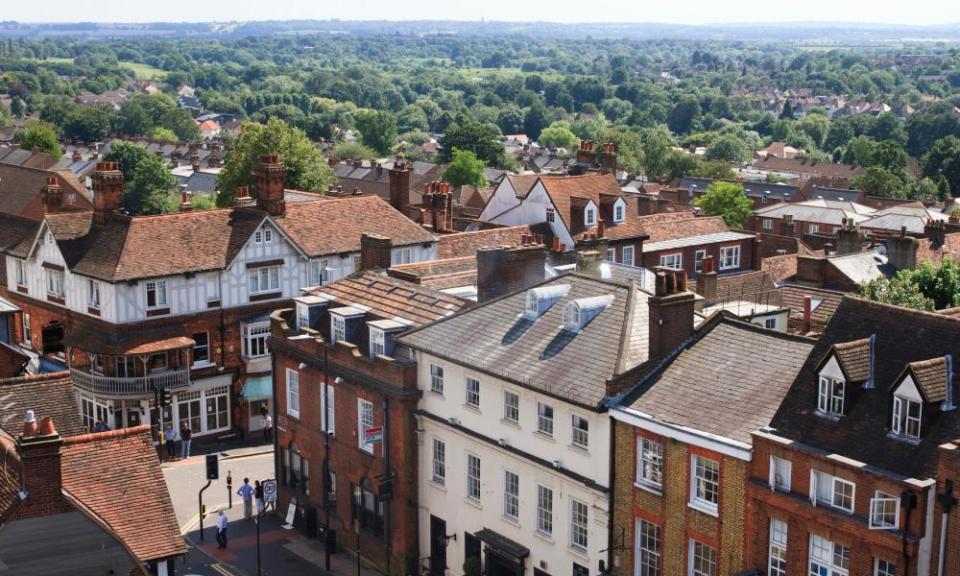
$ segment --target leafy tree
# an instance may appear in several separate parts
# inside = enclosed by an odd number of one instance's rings
[[[496,126],[488,124],[483,124],[465,118],[450,125],[439,141],[441,147],[439,155],[441,162],[451,162],[453,149],[468,150],[474,152],[477,158],[485,162],[490,166],[501,167],[505,166],[506,161],[500,133]]]
[[[31,122],[26,130],[18,132],[14,135],[14,139],[25,149],[29,150],[35,147],[40,151],[51,155],[56,158],[60,157],[62,153],[55,127],[48,123],[40,121],[36,122]]]
[[[616,146],[617,154],[617,167],[635,174],[639,173],[642,169],[644,156],[643,151],[643,144],[638,133],[632,130],[626,129],[608,129],[603,133],[602,141],[612,143]]]
[[[114,116],[114,110],[108,106],[96,105],[90,106],[80,106],[75,108],[68,113],[63,127],[64,135],[67,139],[85,142],[94,142],[104,140],[110,132]]]
[[[844,151],[842,159],[844,163],[853,165],[866,166],[870,166],[874,164],[874,156],[876,152],[877,142],[866,136],[857,136],[849,141]]]
[[[358,142],[345,142],[336,145],[332,151],[332,157],[339,159],[352,160],[374,159],[377,155],[376,151]]]
[[[522,110],[516,106],[508,106],[499,111],[497,118],[497,124],[503,134],[514,134],[521,133],[524,128],[524,116]]]
[[[19,118],[24,118],[26,115],[26,105],[22,99],[18,97],[14,97],[11,101],[10,108],[11,113],[14,117]]]
[[[923,310],[932,310],[960,306],[960,263],[950,258],[944,258],[938,266],[928,261],[924,261],[915,270],[900,270],[893,279],[879,278],[862,285],[859,290],[860,294],[872,300]]]
[[[706,160],[717,160],[732,163],[742,163],[747,161],[751,157],[752,152],[741,139],[732,134],[725,134],[715,140],[707,147],[704,155]]]
[[[927,202],[935,202],[938,198],[938,186],[932,179],[925,177],[915,183],[909,195],[911,198]]]
[[[174,142],[178,141],[177,134],[172,130],[168,128],[158,126],[152,129],[147,135],[151,138],[157,140]]]
[[[735,175],[731,168],[730,164],[725,161],[715,160],[700,160],[695,163],[695,167],[691,170],[687,171],[685,175],[690,175],[703,178],[722,179],[727,179],[734,178]],[[686,156],[696,160],[695,156],[684,154]]]
[[[218,177],[217,185],[219,190],[218,204],[224,206],[232,204],[235,191],[238,186],[249,186],[253,195],[257,193],[253,173],[255,167],[263,155],[274,154],[286,165],[287,171],[285,185],[289,188],[315,192],[325,192],[335,181],[335,176],[318,149],[307,137],[302,130],[297,129],[278,119],[272,117],[266,125],[246,122],[242,125],[240,134],[227,151],[223,168]]]
[[[693,94],[686,94],[681,97],[670,111],[667,122],[670,129],[674,132],[680,134],[685,134],[694,130],[698,125],[702,111],[698,99]]]
[[[951,189],[949,183],[944,175],[941,173],[939,176],[937,185],[938,197],[939,200],[943,201],[951,196]]]
[[[932,178],[943,176],[952,190],[960,190],[960,138],[951,135],[937,141],[921,159],[922,175]]]
[[[479,188],[486,186],[487,182],[483,172],[485,167],[485,163],[477,158],[475,153],[471,151],[455,149],[453,152],[453,159],[447,167],[443,174],[443,179],[447,182],[454,186],[469,185]]]
[[[871,166],[865,170],[863,175],[856,177],[851,180],[851,188],[862,191],[867,195],[888,198],[906,198],[906,191],[903,180],[899,176],[880,166]]]
[[[796,129],[801,132],[809,136],[816,148],[822,148],[831,127],[831,122],[825,115],[817,113],[812,113],[806,115],[796,122]]]
[[[700,207],[707,216],[721,216],[729,227],[741,228],[752,213],[752,203],[744,194],[743,186],[737,183],[717,181],[710,184],[704,194],[696,198],[694,202],[695,206]]]
[[[701,163],[698,158],[694,155],[675,150],[670,150],[665,162],[666,172],[662,181],[665,182],[671,182],[686,175],[695,175],[701,167]]]
[[[869,131],[869,135],[877,141],[884,141],[889,140],[894,142],[901,147],[907,143],[908,136],[904,124],[896,115],[891,112],[886,112],[879,115]]]
[[[542,130],[540,136],[537,140],[540,145],[549,148],[573,148],[579,146],[579,139],[567,128],[561,125],[554,124]]]
[[[784,105],[780,114],[779,118],[784,119],[793,119],[793,107],[790,101],[788,99],[784,104]]]
[[[125,142],[116,142],[104,159],[118,163],[118,168],[123,175],[125,180],[124,207],[130,214],[156,214],[175,210],[179,202],[173,202],[171,198],[177,196],[174,192],[177,182],[162,159],[150,153],[142,145]]]
[[[669,134],[662,128],[648,130],[643,138],[642,146],[644,171],[648,179],[659,182],[664,182],[668,171],[668,160],[671,153],[672,140]]]
[[[960,120],[951,103],[943,101],[935,103],[920,111],[913,114],[906,122],[906,129],[908,137],[907,144],[907,152],[913,156],[919,156],[933,146],[935,142],[949,135],[960,136]]]
[[[537,102],[526,111],[523,124],[524,132],[530,139],[539,141],[541,132],[548,124],[546,110],[543,105]]]
[[[358,112],[355,119],[356,125],[360,132],[362,143],[375,151],[380,155],[385,156],[392,154],[397,143],[397,125],[395,116],[388,112],[376,110],[365,110]]]

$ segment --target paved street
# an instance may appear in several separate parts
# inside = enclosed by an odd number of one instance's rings
[[[186,536],[192,548],[183,563],[177,565],[177,576],[258,576],[256,522],[243,519],[243,503],[235,493],[246,476],[252,480],[273,478],[273,453],[263,453],[267,446],[231,449],[220,455],[220,480],[213,481],[204,494],[207,515],[204,520],[204,541],[200,541],[198,505],[198,491],[206,484],[204,456],[200,455],[163,464],[163,472],[169,488],[181,530]],[[299,531],[282,529],[282,517],[269,513],[262,518],[260,529],[260,576],[294,576],[324,574],[356,575],[356,558],[343,553],[331,555],[331,573],[322,569],[324,562],[324,549],[319,541],[305,538]],[[227,550],[218,550],[215,538],[216,511],[224,509],[229,521]],[[228,470],[233,478],[233,507],[230,509],[226,480]],[[377,572],[363,566],[360,576],[378,576]]]

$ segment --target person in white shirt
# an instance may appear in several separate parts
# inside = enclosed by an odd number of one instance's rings
[[[216,538],[218,543],[218,548],[223,549],[227,548],[227,530],[228,520],[221,509],[218,513],[217,530]]]
[[[272,417],[267,413],[263,413],[263,426],[264,442],[272,442],[272,432],[273,424]]]

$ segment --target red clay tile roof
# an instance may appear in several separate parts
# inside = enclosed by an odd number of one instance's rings
[[[696,217],[684,212],[676,213],[662,213],[639,217],[640,228],[649,235],[648,243],[658,242],[680,238],[690,237],[729,231],[730,229],[720,216],[706,217]]]
[[[960,233],[949,233],[944,235],[944,244],[934,244],[930,238],[924,238],[918,239],[917,246],[917,262],[920,263],[928,260],[935,264],[939,264],[945,256],[960,262]]]
[[[339,303],[346,305],[364,305],[373,315],[387,319],[401,319],[411,323],[411,326],[421,326],[450,315],[469,305],[468,301],[439,291],[435,289],[390,277],[381,273],[368,271],[348,277],[310,291],[314,294],[322,294],[332,297]]]
[[[762,270],[770,275],[774,282],[779,282],[790,279],[796,276],[797,270],[797,254],[784,254],[763,258],[762,263]]]
[[[398,265],[392,266],[388,271],[388,275],[440,290],[464,286],[476,285],[477,267],[476,257],[472,256],[461,257]]]
[[[68,372],[60,372],[25,376],[0,380],[0,429],[15,437],[22,432],[24,418],[28,410],[33,410],[38,418],[45,416],[52,416],[61,435],[65,436],[81,434],[86,432],[79,414],[73,383]]]
[[[63,490],[66,495],[111,530],[140,561],[183,555],[188,549],[180,531],[171,500],[151,438],[149,425],[139,427],[64,438],[61,460]]]
[[[27,252],[35,237],[40,225],[39,221],[29,220],[21,217],[10,215],[0,213],[0,250],[8,251],[12,254],[21,257],[25,257]]]
[[[478,250],[487,247],[515,246],[520,244],[523,235],[532,233],[530,226],[516,226],[512,227],[494,228],[475,231],[441,235],[438,244],[438,259],[445,259],[463,257],[475,257]]]
[[[782,303],[783,307],[790,308],[792,317],[802,319],[804,297],[809,295],[812,299],[811,321],[815,324],[825,325],[831,318],[839,306],[845,294],[839,291],[788,284],[781,287]]]
[[[277,223],[292,240],[311,257],[349,252],[360,251],[360,238],[364,232],[373,232],[390,238],[394,246],[434,242],[434,236],[396,210],[388,203],[376,196],[360,196],[292,203],[287,205],[285,215],[277,219]]]
[[[946,359],[942,357],[927,360],[912,362],[908,366],[914,377],[916,383],[927,402],[940,402],[946,399],[948,382],[948,372]]]
[[[52,171],[0,163],[0,212],[39,220],[44,216],[41,200],[41,191],[50,176],[57,176],[64,194],[64,204],[69,208],[92,209],[92,204],[84,195],[85,187],[69,170],[61,171]]]
[[[576,204],[585,204],[587,200],[591,200],[598,207],[598,213],[601,203],[601,194],[622,197],[623,194],[615,177],[611,174],[592,173],[579,176],[539,176],[540,181],[556,208],[558,214],[571,233],[577,233],[582,231],[582,225],[578,226],[571,222],[571,208]]]

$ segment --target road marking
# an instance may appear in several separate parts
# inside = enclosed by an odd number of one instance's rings
[[[211,568],[220,574],[224,576],[236,576],[234,573],[221,564],[217,563],[212,564]]]
[[[193,529],[193,527],[199,524],[200,518],[200,514],[195,514],[187,523],[180,527],[181,535],[184,535],[188,532]],[[220,510],[224,510],[228,509],[228,505],[224,504],[216,507],[207,512],[206,516],[211,516],[209,515],[216,514]]]

